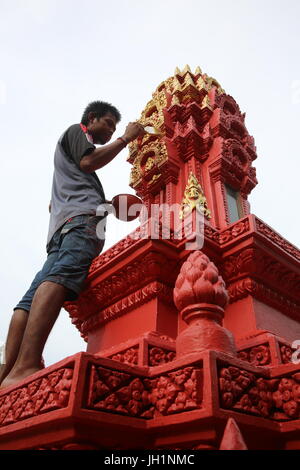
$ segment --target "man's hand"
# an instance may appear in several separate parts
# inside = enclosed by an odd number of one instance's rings
[[[121,141],[124,140],[128,143],[145,134],[144,127],[140,123],[134,122],[128,124],[126,128],[125,132],[121,139],[117,139],[112,143],[96,149],[92,152],[82,158],[80,162],[80,168],[83,172],[87,173],[91,173],[101,168],[110,162],[124,147],[124,142]]]
[[[127,126],[124,134],[123,137],[128,143],[136,139],[136,138],[145,134],[145,132],[144,128],[140,123],[136,122],[130,122]]]

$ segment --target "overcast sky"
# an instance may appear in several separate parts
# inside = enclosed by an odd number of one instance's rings
[[[0,342],[5,340],[12,311],[29,286],[34,276],[44,262],[46,254],[45,247],[48,225],[48,211],[53,169],[53,154],[57,139],[69,125],[79,122],[84,108],[88,102],[97,99],[111,102],[120,109],[123,118],[116,131],[116,137],[122,134],[128,121],[136,120],[158,85],[173,74],[176,66],[182,69],[188,62],[193,72],[198,64],[205,73],[216,78],[227,93],[233,96],[246,116],[246,126],[256,142],[258,158],[255,162],[259,184],[250,196],[251,210],[292,243],[299,246],[299,185],[300,66],[299,62],[300,0],[146,0],[88,0],[0,0],[0,80],[1,208],[1,255]],[[87,347],[63,309],[45,348],[44,356],[47,366]],[[98,173],[109,199],[120,192],[133,192],[128,185],[130,166],[126,161],[128,152],[124,149],[114,161]],[[131,231],[137,223],[109,221],[106,249]]]

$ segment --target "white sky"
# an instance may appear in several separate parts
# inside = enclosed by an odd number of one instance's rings
[[[258,157],[255,163],[259,184],[250,196],[251,210],[291,242],[299,246],[299,168],[300,80],[299,50],[300,26],[300,4],[299,0],[161,0],[88,0],[0,0],[0,70],[1,220],[1,259],[0,342],[5,340],[13,308],[24,294],[46,257],[45,244],[48,225],[48,211],[53,169],[53,154],[57,139],[69,125],[79,122],[84,108],[91,100],[100,99],[110,102],[120,109],[123,118],[116,132],[116,137],[122,134],[128,122],[137,119],[152,93],[161,82],[173,74],[176,66],[182,69],[188,62],[193,72],[198,64],[205,73],[216,78],[228,94],[232,95],[246,114],[246,125],[256,142]],[[47,366],[87,347],[63,309],[45,347],[44,357]],[[126,161],[128,153],[125,149],[112,163],[98,173],[109,198],[121,192],[133,192],[128,185],[130,166]],[[106,249],[135,228],[136,222],[129,224],[110,220]]]

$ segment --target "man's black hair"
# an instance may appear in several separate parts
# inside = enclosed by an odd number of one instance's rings
[[[100,118],[109,112],[115,116],[117,122],[121,121],[121,115],[117,108],[116,108],[112,105],[110,103],[99,101],[95,101],[90,103],[89,103],[84,112],[82,116],[81,122],[83,125],[87,125],[89,121],[88,117],[88,113],[93,112],[98,120]]]

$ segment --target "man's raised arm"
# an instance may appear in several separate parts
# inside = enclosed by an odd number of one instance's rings
[[[116,157],[117,154],[130,142],[134,140],[139,136],[145,133],[143,126],[137,122],[133,122],[128,124],[125,131],[124,135],[120,138],[117,139],[112,143],[96,149],[87,155],[82,158],[80,162],[80,167],[83,172],[87,173],[91,173],[103,167]]]

